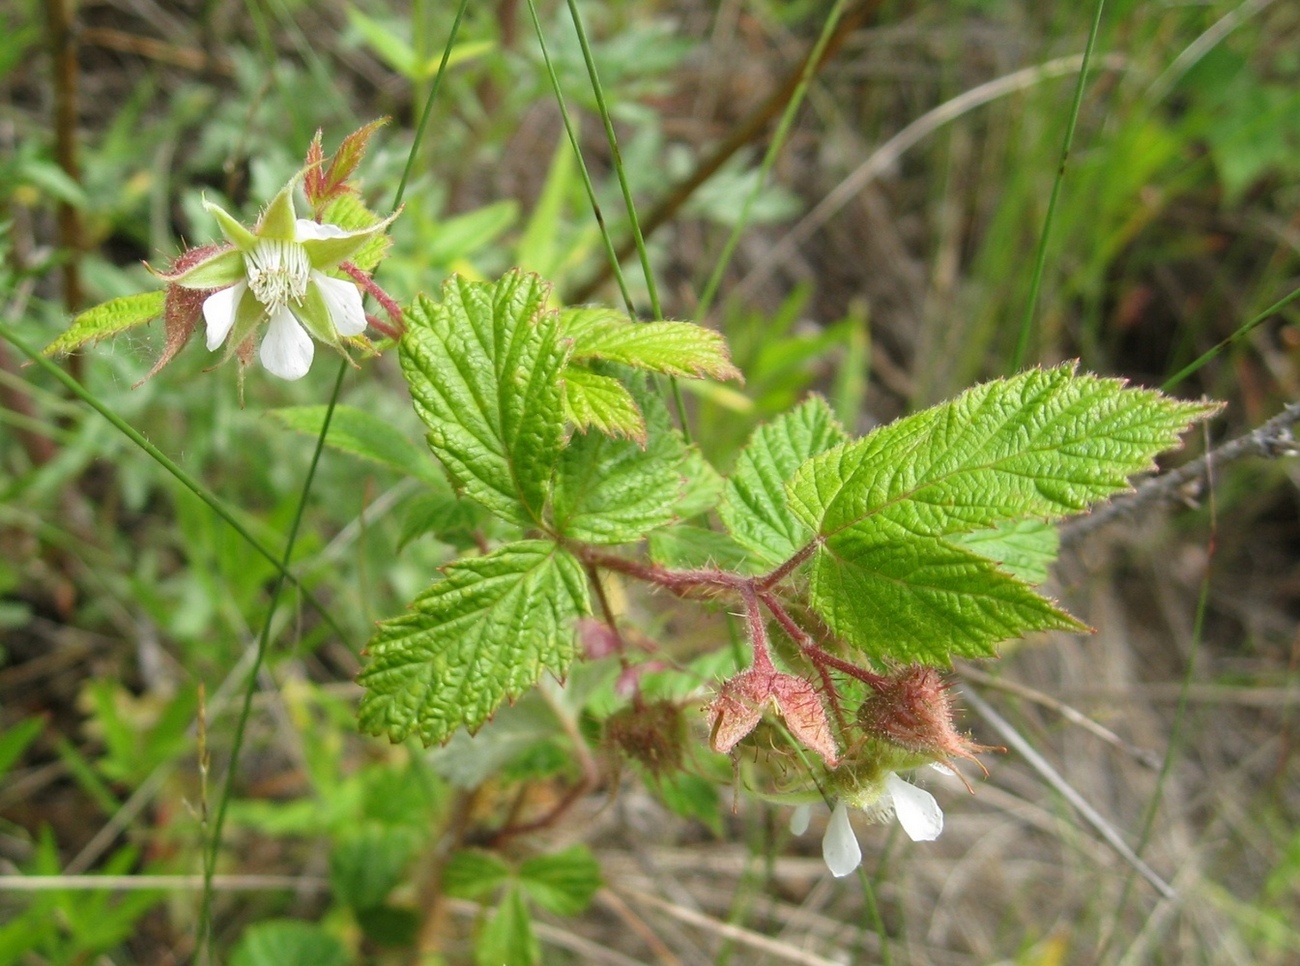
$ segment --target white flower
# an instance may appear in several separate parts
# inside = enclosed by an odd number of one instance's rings
[[[243,344],[263,323],[267,327],[258,353],[264,368],[285,380],[297,380],[308,372],[314,355],[313,338],[341,351],[339,336],[359,336],[367,326],[361,295],[354,283],[327,275],[375,235],[385,230],[394,216],[356,232],[295,217],[291,184],[278,193],[251,232],[217,205],[204,201],[232,246],[176,275],[162,278],[185,288],[217,290],[203,301],[202,312],[207,325],[206,344],[211,352],[227,342],[231,351]]]
[[[856,804],[878,818],[896,817],[906,834],[914,841],[932,841],[938,837],[943,827],[943,813],[932,794],[890,772],[873,798]],[[848,875],[859,866],[863,854],[850,823],[847,802],[842,798],[834,808],[823,839],[823,856],[829,870],[836,878]],[[803,830],[807,827],[806,815],[801,811],[807,806],[800,806],[790,820],[793,832],[801,820]]]

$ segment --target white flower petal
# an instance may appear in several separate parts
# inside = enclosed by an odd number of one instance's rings
[[[347,236],[351,233],[337,225],[330,223],[320,223],[307,219],[297,219],[295,223],[296,233],[296,240],[300,242],[310,239],[321,239]]]
[[[247,282],[241,281],[229,287],[215,292],[204,300],[202,308],[207,327],[206,344],[209,351],[215,350],[225,341],[235,323],[238,305],[247,289]]]
[[[812,811],[811,805],[805,803],[796,806],[791,815],[789,822],[789,829],[792,834],[796,836],[802,836],[809,828]]]
[[[264,367],[274,375],[287,380],[297,380],[308,372],[314,355],[314,342],[287,308],[281,308],[272,314],[267,332],[261,344],[259,356]]]
[[[935,798],[928,792],[891,773],[886,779],[887,793],[892,797],[895,813],[904,830],[913,841],[932,841],[938,837],[943,827],[943,814]]]
[[[848,875],[858,867],[861,861],[861,850],[850,823],[846,804],[840,800],[834,809],[823,840],[823,857],[831,873],[838,878]]]
[[[930,763],[930,767],[936,771],[948,777],[957,777],[957,773],[953,768],[946,764],[938,762]]]
[[[322,295],[337,333],[342,336],[353,336],[361,334],[366,329],[366,320],[361,296],[355,284],[349,281],[333,278],[313,269],[311,277]]]

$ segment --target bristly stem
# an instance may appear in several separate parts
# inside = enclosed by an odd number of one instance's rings
[[[816,551],[822,539],[818,537],[801,548],[786,561],[768,574],[757,581],[757,588],[761,591],[767,591],[774,587],[792,573],[808,559]]]

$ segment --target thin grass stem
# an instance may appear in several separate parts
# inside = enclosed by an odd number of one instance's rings
[[[664,316],[651,264],[612,121],[589,42],[575,0],[568,0],[568,7],[583,56],[600,116],[611,152],[611,159],[625,204],[630,228],[645,280],[652,315],[655,320],[662,320]],[[692,440],[683,397],[676,377],[669,377],[669,384],[682,434],[689,446]]]
[[[747,226],[755,201],[763,189],[777,157],[785,144],[797,112],[803,102],[812,78],[815,74],[846,5],[846,0],[837,0],[827,18],[799,77],[793,95],[785,106],[776,130],[760,164],[758,176],[752,189],[743,202],[740,213],[722,249],[701,295],[696,311],[696,318],[702,321],[709,311],[720,287],[722,279],[738,244],[741,235]]]
[[[609,264],[629,316],[635,317],[635,309],[608,226],[605,220],[581,147],[580,142],[547,47],[534,0],[526,0],[546,70],[570,144],[576,158],[581,178],[605,249]]]
[[[315,595],[290,572],[277,555],[257,539],[222,503],[219,499],[69,374],[27,344],[7,325],[0,323],[0,337],[9,342],[35,364],[40,366],[65,385],[73,395],[92,408],[194,494],[225,522],[257,553],[275,566],[279,575],[291,583],[334,633],[352,650],[357,650],[348,640],[347,633]]]
[[[206,952],[208,962],[212,961],[212,924],[211,919],[213,892],[211,887],[238,761],[247,727],[259,674],[269,647],[272,625],[292,554],[344,379],[349,367],[347,359],[341,360],[316,444],[286,541],[283,557],[284,564],[273,588],[259,635],[257,649],[244,691],[243,703],[236,723],[228,766],[217,804],[209,845],[204,854],[204,886],[199,922],[197,948]],[[440,64],[422,114],[394,200],[393,209],[399,207],[436,97],[439,91],[468,0],[462,0],[444,48]]]
[[[1105,0],[1097,0],[1093,18],[1080,67],[1061,154],[1038,243],[1030,288],[1015,347],[1012,354],[1008,374],[1013,374],[1022,368],[1028,351],[1047,255],[1047,250],[1062,185],[1071,151],[1078,118],[1080,112],[1092,55],[1100,28]]]

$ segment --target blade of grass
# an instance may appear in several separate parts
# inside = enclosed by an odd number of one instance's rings
[[[547,47],[534,0],[526,0],[549,80],[558,106],[568,139],[577,161],[581,179],[594,215],[612,272],[629,316],[635,317],[635,308],[606,222],[581,150],[580,142]]]
[[[652,268],[613,125],[588,39],[575,0],[568,0],[568,7],[582,53],[597,106],[611,152],[611,159],[623,197],[636,250],[639,258],[647,288],[653,319],[661,321],[664,317]],[[681,432],[687,443],[692,442],[682,394],[677,379],[670,376],[669,382]]]
[[[764,187],[776,159],[786,142],[796,114],[806,95],[810,83],[822,59],[846,6],[846,0],[837,0],[824,23],[811,54],[807,60],[796,84],[793,95],[786,105],[760,165],[759,174],[721,251],[703,291],[695,315],[700,322],[705,318],[719,289],[722,279],[737,246],[741,235],[747,226],[754,202]]]
[[[1070,154],[1093,51],[1100,28],[1104,7],[1104,0],[1097,0],[1092,23],[1083,55],[1061,154],[1038,243],[1029,294],[1017,339],[1007,372],[1012,375],[1022,367],[1028,350],[1041,283],[1045,268],[1047,249],[1061,188]]]
[[[1242,325],[1237,330],[1170,377],[1161,386],[1162,391],[1169,392],[1186,378],[1193,374],[1228,348],[1240,342],[1250,332],[1283,308],[1300,297],[1300,288],[1297,288]]]
[[[10,326],[0,322],[0,337],[9,342],[33,363],[40,366],[65,385],[72,394],[97,412],[208,506],[260,555],[277,567],[280,577],[287,580],[302,593],[304,599],[351,650],[357,650],[347,639],[347,634],[315,595],[290,573],[279,557],[250,533],[216,496],[173,461],[69,374],[24,342]]]
[[[349,368],[347,359],[341,360],[317,441],[286,542],[284,553],[286,568],[282,568],[273,588],[259,635],[257,649],[245,686],[242,706],[236,723],[229,762],[218,799],[209,845],[204,854],[204,887],[200,914],[197,948],[205,953],[208,962],[212,962],[212,909],[213,891],[211,887],[235,775],[259,674],[269,646],[272,623],[284,584],[284,575],[293,550],[344,378]],[[426,102],[394,200],[393,209],[399,207],[436,98],[440,89],[468,0],[461,0],[444,48],[441,60]]]

